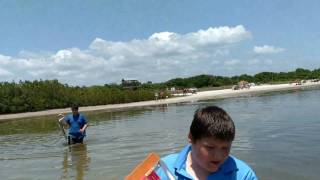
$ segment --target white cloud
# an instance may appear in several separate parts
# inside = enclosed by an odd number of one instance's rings
[[[261,63],[262,62],[258,59],[252,59],[248,60],[247,64],[248,62],[248,65],[257,65]]]
[[[206,48],[210,48],[210,50],[218,50],[218,47],[224,47],[225,45],[237,43],[250,37],[250,32],[246,31],[243,26],[240,25],[233,28],[227,27],[209,28],[206,30],[199,30],[198,32],[190,33],[184,35],[176,34],[178,33],[166,32],[156,33],[152,35],[146,40],[134,40],[130,42],[126,43],[120,42],[115,42],[105,41],[99,38],[95,39],[91,45],[90,44],[90,49],[98,51],[103,52],[108,56],[111,56],[120,53],[124,55],[131,55],[140,57],[147,56],[167,56],[191,53],[194,51],[202,51]]]
[[[4,69],[1,69],[0,67],[0,76],[5,76],[6,77],[14,75],[10,72]]]
[[[246,31],[244,27],[241,25],[239,25],[233,28],[228,27],[210,28],[206,30],[199,30],[198,32],[194,33],[190,33],[188,36],[193,40],[199,44],[207,45],[210,44],[220,45],[223,44],[235,43],[248,38],[251,37],[250,33]]]
[[[236,59],[232,59],[234,60],[228,60],[223,63],[227,66],[234,66],[240,63],[240,61]]]
[[[285,51],[285,49],[281,48],[274,47],[274,46],[265,45],[263,46],[255,46],[253,50],[256,54],[274,54],[279,53]]]
[[[189,76],[204,73],[209,73],[214,74],[218,68],[222,71],[224,67],[216,67],[215,65],[230,66],[237,64],[240,60],[223,61],[224,57],[229,56],[233,46],[251,37],[250,33],[241,25],[233,27],[221,27],[213,28],[211,27],[206,30],[202,30],[185,34],[180,34],[172,32],[161,32],[152,34],[148,39],[136,39],[126,42],[115,42],[97,38],[90,44],[88,49],[82,50],[77,48],[61,49],[55,53],[41,52],[37,53],[25,51],[20,52],[19,57],[11,57],[0,55],[0,74],[5,74],[6,78],[0,79],[1,81],[20,80],[51,79],[57,79],[61,82],[73,85],[87,85],[102,84],[114,82],[119,82],[123,78],[136,78],[142,82],[151,81],[158,82],[181,76]]]
[[[6,65],[10,63],[11,57],[9,56],[5,56],[0,54],[0,65]]]
[[[220,62],[216,60],[214,60],[210,62],[210,65],[216,65],[220,64]]]

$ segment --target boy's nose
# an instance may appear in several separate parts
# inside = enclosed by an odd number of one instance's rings
[[[211,151],[210,156],[211,156],[211,160],[216,161],[220,161],[224,159],[224,155],[225,156],[223,151],[221,150],[213,150],[215,151]]]

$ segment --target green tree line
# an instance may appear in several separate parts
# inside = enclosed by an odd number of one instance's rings
[[[311,70],[299,68],[294,71],[290,72],[263,72],[250,76],[252,75],[243,74],[238,76],[226,77],[222,76],[206,75],[200,75],[192,77],[184,78],[178,78],[172,79],[164,83],[168,87],[175,87],[182,88],[195,87],[199,88],[208,87],[216,87],[234,85],[240,81],[244,81],[251,82],[258,84],[267,83],[275,84],[292,82],[297,80],[310,79],[320,79],[320,68],[318,69]]]
[[[297,80],[308,79],[320,79],[320,69],[311,70],[299,68],[291,72],[263,72],[253,75],[253,76],[245,74],[238,76],[229,77],[208,75],[200,75],[187,78],[177,78],[161,83],[145,83],[134,89],[125,88],[121,85],[115,84],[106,84],[102,86],[92,86],[88,87],[84,86],[80,87],[78,86],[74,87],[66,84],[62,84],[56,80],[39,80],[31,81],[9,82],[0,82],[0,114],[28,112],[59,108],[65,108],[75,103],[81,106],[88,106],[112,104],[135,102],[155,99],[153,94],[171,87],[182,88],[186,88],[195,87],[199,88],[208,87],[216,87],[232,85],[236,84],[242,80],[258,84],[263,83],[283,83]]]
[[[124,89],[119,85],[111,85],[83,87],[73,87],[58,82],[58,80],[37,80],[35,81],[20,81],[19,83],[11,82],[4,82],[0,83],[0,114],[26,112],[30,112],[50,109],[70,107],[73,104],[77,104],[80,106],[89,106],[111,104],[125,103],[149,100],[154,98],[154,93],[151,88],[147,89],[142,87],[136,90]]]

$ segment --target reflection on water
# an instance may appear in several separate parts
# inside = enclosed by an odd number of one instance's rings
[[[179,151],[187,142],[187,135],[194,111],[200,107],[211,105],[217,105],[225,109],[231,116],[235,122],[236,128],[236,136],[231,153],[249,163],[255,170],[260,179],[286,179],[297,180],[304,179],[317,180],[319,174],[317,165],[320,160],[320,147],[317,143],[320,136],[320,119],[319,102],[320,89],[311,91],[292,91],[285,93],[272,93],[261,96],[254,95],[228,99],[175,104],[131,109],[109,112],[98,112],[86,113],[90,125],[87,131],[87,136],[83,145],[65,146],[65,141],[59,130],[56,117],[50,117],[31,119],[0,123],[0,169],[1,179],[101,179],[116,180],[123,179],[148,153],[153,151],[163,155]]]
[[[38,117],[22,119],[7,121],[0,121],[0,135],[23,134],[45,134],[59,131],[59,127],[57,123],[58,117],[55,115],[51,115],[53,116]],[[105,112],[103,111],[91,112],[85,113],[89,120],[91,125],[97,125],[101,122],[110,121],[108,120],[116,121],[114,120],[132,119],[135,117],[140,116],[148,112],[153,111],[153,108],[132,108],[127,110],[121,110],[109,111]],[[166,105],[160,106],[160,108],[164,110]]]
[[[29,134],[34,133],[32,134],[48,133],[54,131],[58,129],[57,124],[57,120],[55,116],[47,116],[49,117],[45,117],[29,118],[16,120],[1,122],[0,120],[0,135],[21,134]]]
[[[62,175],[61,179],[66,179],[73,178],[73,177],[78,180],[80,180],[84,179],[85,175],[85,173],[89,170],[90,158],[87,151],[87,146],[84,142],[84,144],[78,144],[72,145],[67,148],[66,149],[64,153],[62,167]]]
[[[161,112],[166,112],[168,109],[168,104],[162,104],[158,106],[157,105],[157,109]]]

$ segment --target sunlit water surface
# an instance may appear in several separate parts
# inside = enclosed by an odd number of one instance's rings
[[[235,121],[237,130],[236,138],[233,144],[232,154],[245,161],[251,165],[260,179],[287,179],[294,180],[309,179],[315,180],[319,179],[320,145],[320,89],[284,92],[217,100],[185,103],[172,105],[132,109],[113,112],[105,112],[85,113],[91,123],[87,133],[87,137],[84,145],[66,146],[65,141],[58,128],[56,117],[49,117],[29,119],[0,123],[0,169],[1,179],[103,179],[114,180],[123,179],[149,152],[153,151],[163,155],[179,151],[187,142],[187,135],[194,111],[198,108],[210,105],[216,105],[225,109]]]

